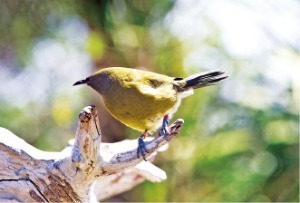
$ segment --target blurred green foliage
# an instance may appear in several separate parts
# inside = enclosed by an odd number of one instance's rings
[[[61,150],[74,135],[78,112],[90,102],[97,104],[105,141],[113,141],[137,137],[139,133],[125,127],[116,121],[105,111],[98,96],[91,89],[71,87],[74,82],[103,67],[120,66],[144,69],[178,77],[182,77],[216,67],[229,73],[231,77],[226,81],[218,86],[196,91],[195,95],[186,99],[174,117],[184,118],[185,123],[181,133],[170,145],[169,149],[157,157],[156,164],[168,172],[168,179],[162,183],[145,182],[132,190],[107,201],[157,201],[238,202],[249,201],[256,202],[299,201],[299,81],[296,77],[299,72],[299,33],[294,30],[296,19],[296,9],[299,4],[296,0],[264,2],[259,3],[250,1],[204,1],[112,0],[41,1],[29,0],[1,0],[0,15],[0,115],[0,125],[12,131],[36,147],[46,150]]]

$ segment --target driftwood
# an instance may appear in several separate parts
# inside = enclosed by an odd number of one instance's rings
[[[79,119],[75,139],[69,142],[68,146],[61,152],[47,152],[39,150],[30,145],[6,129],[0,127],[0,201],[43,202],[73,202],[77,201],[84,202],[93,202],[104,199],[128,190],[146,179],[153,182],[158,182],[166,179],[166,175],[164,171],[153,165],[151,162],[158,151],[169,143],[162,137],[158,136],[146,142],[147,150],[151,153],[147,154],[147,163],[141,158],[137,158],[137,140],[128,140],[113,144],[101,143],[101,131],[99,125],[98,116],[94,106],[87,106],[79,115]],[[178,119],[169,128],[170,134],[167,136],[169,141],[178,134],[184,120]]]

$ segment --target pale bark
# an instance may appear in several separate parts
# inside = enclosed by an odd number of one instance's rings
[[[163,137],[149,138],[146,147],[150,153],[146,156],[149,161],[145,162],[142,158],[137,158],[137,140],[127,140],[117,143],[101,143],[101,131],[99,124],[98,116],[94,106],[87,106],[80,114],[75,138],[62,152],[47,152],[39,150],[30,145],[6,129],[0,127],[0,201],[13,201],[30,202],[34,201],[45,202],[73,202],[77,201],[84,202],[92,202],[104,199],[131,189],[133,187],[146,179],[153,182],[158,182],[166,179],[166,175],[164,171],[153,165],[151,162],[159,149],[168,143]],[[178,118],[169,128],[170,134],[168,137],[169,141],[178,133],[184,121]]]

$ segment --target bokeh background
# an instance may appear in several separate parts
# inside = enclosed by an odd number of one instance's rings
[[[216,69],[223,70],[231,77],[218,86],[197,90],[195,95],[185,100],[174,118],[184,118],[185,124],[180,135],[172,141],[168,150],[157,157],[155,163],[167,172],[168,178],[165,182],[155,183],[145,182],[132,190],[106,201],[153,201],[242,202],[246,201],[275,202],[299,202],[299,103],[300,71],[299,46],[300,38],[300,2],[296,0],[274,0],[270,1],[248,0],[237,1],[233,0],[163,0],[63,0],[42,1],[32,0],[0,0],[0,126],[9,129],[39,149],[59,151],[64,148],[68,140],[74,137],[78,114],[83,107],[91,103],[97,105],[105,141],[113,142],[129,138],[135,138],[140,134],[124,126],[111,117],[102,106],[100,98],[93,90],[86,87],[72,87],[73,83],[104,67],[115,66],[133,67],[179,77],[184,77],[198,72]]]

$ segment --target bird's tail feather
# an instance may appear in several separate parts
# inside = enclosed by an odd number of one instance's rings
[[[197,74],[190,76],[184,79],[186,82],[185,86],[183,86],[184,89],[188,89],[191,88],[195,89],[207,86],[213,85],[227,78],[229,76],[224,75],[224,72],[220,71],[211,71],[213,72],[209,72]]]

